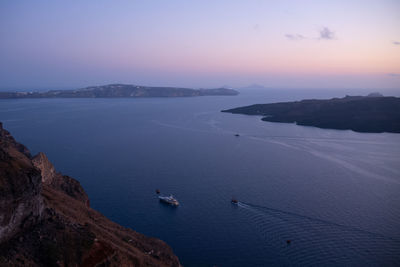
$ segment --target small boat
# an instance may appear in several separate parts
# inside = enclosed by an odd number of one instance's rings
[[[234,204],[238,204],[238,200],[234,198],[232,198],[231,203]]]
[[[178,206],[179,204],[179,202],[171,195],[169,196],[159,196],[159,200],[164,203],[174,206]]]
[[[156,194],[160,194],[160,190],[158,189],[156,189]]]
[[[235,137],[239,137],[240,135],[239,134],[235,134]]]

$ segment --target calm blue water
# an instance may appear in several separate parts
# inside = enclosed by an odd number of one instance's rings
[[[329,130],[285,124],[263,122],[257,117],[221,113],[219,110],[243,105],[315,97],[343,96],[345,92],[290,91],[258,92],[250,91],[235,97],[163,98],[133,99],[62,99],[0,100],[0,119],[17,140],[28,146],[33,154],[43,150],[60,171],[78,179],[89,194],[92,206],[116,222],[150,236],[158,237],[169,244],[185,266],[217,266],[316,265],[390,266],[400,265],[400,134],[369,134],[346,131]],[[154,192],[157,187],[165,194],[173,193],[182,204],[177,209],[160,204]],[[232,195],[239,199],[239,206],[230,203]],[[287,238],[293,240],[290,246],[285,245]]]

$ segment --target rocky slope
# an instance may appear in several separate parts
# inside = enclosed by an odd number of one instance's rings
[[[0,122],[0,266],[180,266],[179,260],[173,253],[170,247],[162,241],[154,238],[150,238],[112,222],[98,212],[90,208],[88,198],[78,181],[68,176],[64,176],[56,171],[43,152],[32,158],[27,148],[16,142],[12,136],[5,130]]]
[[[41,152],[32,158],[32,162],[35,167],[41,171],[42,179],[42,183],[50,187],[58,190],[63,192],[69,196],[86,204],[87,208],[90,206],[88,197],[86,193],[83,189],[78,181],[70,177],[57,172],[56,171],[52,163],[48,159],[44,153]]]
[[[40,171],[34,167],[30,159],[30,154],[26,147],[17,143],[11,135],[7,131],[3,130],[0,123],[0,243],[3,243],[13,237],[22,229],[26,229],[39,222],[44,208],[43,200],[41,194],[42,187]]]

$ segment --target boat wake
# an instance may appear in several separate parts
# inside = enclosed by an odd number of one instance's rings
[[[246,213],[252,224],[254,223],[260,235],[266,242],[266,249],[275,249],[279,251],[282,259],[302,265],[307,265],[312,263],[325,264],[349,264],[354,263],[355,258],[361,264],[382,264],[388,266],[400,264],[400,240],[386,236],[382,234],[326,220],[303,215],[279,209],[242,202],[236,204]],[[339,257],[340,261],[336,261]]]
[[[372,232],[358,228],[337,223],[321,219],[298,214],[278,209],[262,206],[257,205],[248,203],[238,202],[238,206],[249,209],[256,209],[262,212],[262,211],[283,220],[288,219],[284,217],[295,217],[301,219],[307,220],[313,223],[318,223],[337,227],[345,230],[359,232],[382,238],[388,239],[400,242],[400,240],[395,239],[378,233]]]

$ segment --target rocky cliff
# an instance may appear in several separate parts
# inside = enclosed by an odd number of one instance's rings
[[[26,229],[39,222],[44,208],[43,200],[41,194],[42,187],[40,171],[34,167],[30,159],[30,154],[27,148],[22,145],[17,143],[8,131],[4,130],[0,123],[0,243],[4,243],[22,230]]]
[[[89,207],[89,199],[86,193],[78,181],[70,177],[57,172],[52,164],[44,153],[41,152],[32,158],[32,162],[35,167],[41,171],[42,181],[43,184],[48,185],[52,188],[61,191],[66,194],[75,199],[81,201],[86,204],[87,207]]]
[[[180,266],[179,260],[173,253],[170,247],[162,241],[157,239],[148,237],[112,222],[98,212],[89,207],[89,199],[77,180],[58,173],[45,154],[40,153],[33,158],[26,147],[16,142],[9,132],[3,129],[0,122],[0,266]]]

